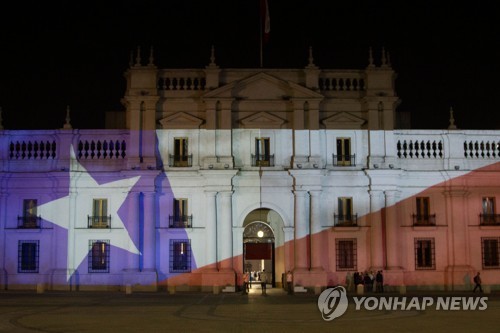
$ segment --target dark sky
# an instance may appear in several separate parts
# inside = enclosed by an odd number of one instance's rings
[[[4,127],[10,129],[61,128],[64,122],[66,105],[70,105],[73,128],[103,128],[105,111],[123,110],[120,100],[125,92],[124,72],[128,67],[130,51],[142,46],[143,58],[147,58],[150,46],[154,46],[156,66],[167,68],[202,68],[209,63],[210,45],[215,44],[217,64],[223,68],[259,67],[259,0],[193,1],[73,1],[18,1],[2,8],[0,15],[0,62],[3,67],[0,77],[0,99]],[[313,46],[315,63],[319,68],[330,69],[344,68],[363,69],[368,65],[368,47],[373,47],[376,64],[380,61],[380,50],[383,45],[390,54],[393,67],[398,74],[396,89],[401,101],[398,110],[411,112],[413,128],[439,129],[448,127],[449,108],[453,106],[457,127],[468,129],[500,129],[500,111],[494,101],[499,85],[500,39],[498,34],[500,17],[492,2],[476,1],[463,5],[456,1],[366,1],[269,0],[271,24],[271,38],[264,58],[264,68],[302,68],[307,64],[308,46]]]

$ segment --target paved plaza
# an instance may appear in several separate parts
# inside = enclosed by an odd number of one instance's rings
[[[287,295],[282,289],[269,289],[266,296],[262,295],[260,289],[253,287],[248,296],[238,293],[183,293],[169,294],[165,292],[144,293],[100,292],[46,292],[38,294],[31,291],[0,291],[0,332],[205,332],[405,332],[500,332],[500,293],[487,294],[488,300],[486,310],[464,311],[438,311],[434,308],[428,308],[423,311],[356,310],[352,295],[349,296],[349,306],[344,315],[331,321],[324,321],[318,308],[318,295],[309,294]],[[472,292],[466,293],[436,293],[428,296],[473,296]],[[422,296],[424,295],[407,293],[405,297]],[[388,296],[402,296],[397,294],[384,294]],[[379,296],[377,293],[364,296]]]

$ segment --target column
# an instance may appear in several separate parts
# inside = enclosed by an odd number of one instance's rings
[[[371,256],[371,268],[375,270],[383,269],[384,264],[383,231],[381,210],[385,205],[385,201],[384,192],[377,190],[369,190],[370,198],[370,236],[371,250],[370,248]]]
[[[310,219],[311,248],[311,264],[312,268],[317,269],[322,269],[321,255],[323,251],[323,238],[321,224],[320,209],[320,205],[321,191],[310,191]]]
[[[386,219],[386,232],[385,236],[386,240],[387,266],[388,269],[401,269],[400,258],[401,249],[398,241],[400,236],[398,219],[397,212],[397,199],[400,192],[392,190],[390,191],[385,191]]]
[[[155,270],[156,262],[156,255],[155,247],[156,241],[155,232],[155,192],[146,192],[144,194],[143,211],[144,209],[143,240],[143,250],[142,254],[143,258],[143,270]]]
[[[232,269],[232,191],[227,191],[225,192],[219,192],[218,209],[220,213],[220,217],[217,222],[218,230],[217,240],[218,255],[220,262],[220,269]]]
[[[135,221],[139,221],[140,216],[139,215],[140,193],[132,193],[128,196],[134,200],[130,200],[130,204],[128,208],[128,216],[132,216]],[[128,261],[127,268],[129,270],[139,270],[139,255],[131,252],[127,252],[127,257]],[[139,223],[137,223],[137,229],[133,232],[129,233],[130,238],[134,244],[138,247],[140,252],[139,245],[139,238],[140,232],[139,227]]]
[[[216,196],[217,192],[213,191],[205,191],[206,201],[206,223],[205,227],[206,255],[206,259],[205,264],[207,268],[217,268],[217,235],[216,212]]]
[[[295,257],[296,269],[309,269],[309,235],[310,231],[309,226],[309,215],[307,202],[308,198],[308,193],[305,191],[294,191],[295,199]]]

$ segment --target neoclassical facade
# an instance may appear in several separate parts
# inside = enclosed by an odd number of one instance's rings
[[[112,129],[92,130],[72,129],[68,120],[62,129],[31,131],[0,130],[0,285],[5,289],[102,290],[236,291],[241,284],[243,271],[268,272],[272,286],[281,287],[283,274],[291,269],[297,290],[319,291],[330,285],[344,284],[354,272],[383,270],[386,288],[461,290],[470,288],[473,275],[481,271],[484,285],[491,289],[500,289],[500,216],[495,208],[500,187],[500,131],[459,130],[452,125],[446,130],[404,130],[395,128],[398,102],[395,86],[396,75],[384,50],[377,65],[370,50],[367,67],[359,70],[324,70],[315,66],[311,50],[307,66],[301,69],[223,69],[216,65],[213,49],[210,63],[204,69],[160,69],[155,66],[152,53],[144,65],[139,53],[125,73],[127,86],[123,99],[124,111],[110,115],[107,124]]]

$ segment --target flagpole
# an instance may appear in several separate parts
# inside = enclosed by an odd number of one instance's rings
[[[260,68],[264,67],[263,66],[263,16],[262,0],[260,0],[260,11],[259,15],[260,35]]]

